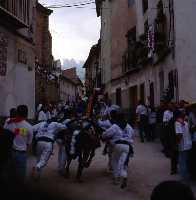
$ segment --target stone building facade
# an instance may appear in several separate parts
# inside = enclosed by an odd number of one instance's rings
[[[100,50],[101,45],[101,41],[99,39],[99,42],[95,45],[92,46],[88,57],[83,67],[84,69],[85,67],[85,85],[87,97],[88,96],[92,94],[94,89],[97,88],[102,88],[102,79],[103,81],[102,72],[100,66],[100,58],[101,48]]]
[[[35,26],[34,22],[36,1],[34,0],[24,0],[20,1],[16,0],[7,0],[3,1],[0,1],[0,91],[1,95],[0,102],[0,116],[9,116],[9,108],[16,107],[20,104],[26,104],[29,108],[29,117],[33,118],[34,114],[35,102],[35,59],[34,42],[33,35],[35,30]]]
[[[62,70],[60,77],[60,100],[64,102],[74,102],[76,101],[78,97],[82,97],[83,95],[83,84],[77,74],[76,69],[77,68],[69,68],[71,69]]]
[[[105,88],[105,91],[109,93],[111,85],[111,64],[112,60],[111,53],[111,25],[110,27],[111,21],[111,10],[112,12],[111,6],[112,4],[110,0],[100,1],[102,0],[98,0],[96,1],[97,7],[97,16],[100,17],[101,17],[101,26],[100,39],[101,37],[100,44],[100,53],[99,66],[101,69],[101,81]]]
[[[36,59],[36,104],[39,104],[41,102],[49,103],[51,102],[55,102],[59,101],[59,78],[56,74],[58,70],[56,67],[55,62],[53,59],[52,52],[52,38],[51,34],[49,30],[49,17],[52,13],[53,11],[45,7],[39,3],[37,3],[36,6],[36,28],[35,37]]]
[[[181,99],[193,102],[196,98],[196,94],[194,90],[194,78],[196,74],[195,66],[196,62],[194,54],[196,50],[196,45],[194,37],[196,30],[194,23],[195,14],[194,10],[196,6],[193,0],[186,2],[182,0],[134,0],[120,1],[114,0],[110,1],[104,0],[96,0],[98,16],[100,13],[102,22],[101,33],[101,39],[110,41],[110,44],[106,46],[112,51],[109,57],[106,50],[101,54],[101,62],[105,59],[102,55],[107,55],[107,59],[111,61],[110,69],[111,73],[106,73],[102,76],[107,76],[109,81],[110,91],[109,95],[113,102],[119,104],[125,109],[134,109],[139,99],[144,100],[146,104],[158,106],[161,100],[165,100],[178,102]],[[106,2],[109,6],[108,11],[103,9]],[[101,49],[104,51],[104,45],[102,44]],[[101,64],[101,68],[107,67]],[[108,12],[106,15],[104,12]]]

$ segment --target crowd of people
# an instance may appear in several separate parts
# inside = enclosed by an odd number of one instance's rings
[[[68,133],[69,123],[74,119],[84,117],[88,109],[87,102],[81,98],[74,104],[67,103],[65,104],[39,104],[37,110],[34,124],[30,124],[27,120],[28,116],[28,107],[24,104],[10,110],[10,116],[6,120],[3,128],[0,129],[0,145],[0,160],[1,164],[0,169],[0,177],[7,179],[15,176],[17,180],[24,181],[26,176],[28,153],[30,147],[35,145],[36,164],[33,168],[33,176],[36,180],[40,179],[42,171],[46,167],[53,152],[53,145],[56,141],[58,145],[58,171],[61,176],[65,176],[65,167],[67,160],[65,145],[65,139]],[[196,171],[195,173],[196,162],[194,158],[196,151],[196,103],[189,104],[183,100],[178,104],[170,103],[162,103],[160,107],[156,109],[150,106],[146,106],[142,101],[139,101],[136,111],[139,135],[142,143],[146,141],[153,141],[159,138],[163,147],[162,151],[166,157],[171,158],[171,174],[175,174],[179,172],[183,180],[187,181],[191,178],[196,180]],[[108,169],[112,174],[114,184],[119,185],[123,188],[127,187],[128,168],[129,160],[134,154],[134,143],[135,127],[129,124],[121,108],[117,105],[112,105],[111,102],[105,102],[99,99],[93,106],[91,117],[96,121],[96,125],[101,129],[101,134],[100,139],[105,143],[105,147],[103,153],[108,155]]]
[[[25,180],[27,168],[27,160],[29,151],[33,151],[37,161],[35,167],[33,168],[33,172],[35,176],[40,177],[42,169],[47,165],[49,159],[52,154],[53,150],[53,145],[56,140],[59,145],[59,154],[58,156],[59,172],[61,172],[65,166],[66,159],[65,155],[65,151],[63,151],[63,147],[60,137],[57,133],[68,128],[66,125],[67,121],[70,116],[70,112],[67,111],[71,109],[76,112],[78,116],[83,115],[85,108],[85,102],[80,97],[77,102],[73,105],[68,102],[64,104],[61,102],[58,104],[39,104],[36,111],[36,115],[34,120],[29,123],[28,120],[28,107],[25,105],[20,105],[16,108],[10,109],[10,116],[6,119],[3,127],[1,127],[1,132],[2,132],[0,140],[1,144],[1,155],[2,162],[0,170],[0,177],[10,174],[10,169],[12,166],[12,176],[14,175],[17,180],[21,181]],[[57,117],[64,119],[64,123],[57,122]],[[9,172],[5,173],[8,169]]]
[[[183,180],[187,181],[191,179],[194,180],[196,179],[196,173],[195,171],[196,163],[195,159],[196,151],[196,103],[189,103],[183,100],[178,103],[168,102],[162,102],[159,108],[156,109],[150,106],[146,106],[141,100],[137,107],[136,111],[138,122],[139,134],[142,143],[145,139],[148,141],[153,141],[157,138],[160,139],[163,148],[162,152],[163,152],[165,156],[171,159],[171,175],[179,173]]]
[[[65,166],[67,161],[67,157],[65,147],[65,140],[69,127],[68,123],[74,119],[84,117],[86,106],[82,100],[74,107],[67,104],[59,106],[54,106],[38,105],[36,121],[32,125],[27,121],[28,115],[28,109],[26,105],[21,105],[14,109],[14,108],[10,110],[10,117],[5,122],[2,130],[3,134],[8,136],[7,131],[9,134],[10,138],[3,138],[9,140],[9,146],[4,145],[5,147],[3,154],[9,147],[9,155],[6,153],[7,159],[1,170],[2,174],[9,174],[4,172],[9,169],[7,166],[14,167],[14,173],[17,179],[24,182],[26,176],[28,153],[29,149],[33,144],[36,158],[36,162],[32,174],[35,179],[40,179],[42,171],[46,167],[53,152],[53,145],[55,141],[58,145],[58,171],[60,175],[65,176]],[[118,106],[114,105],[104,107],[100,104],[99,114],[95,105],[92,111],[93,117],[102,131],[100,139],[108,144],[106,146],[106,152],[110,149],[109,156],[110,170],[112,170],[114,183],[117,184],[121,183],[121,187],[123,188],[127,186],[127,174],[129,157],[133,152],[133,136],[134,132],[132,127],[127,122],[123,113]],[[96,112],[98,115],[94,116]]]
[[[64,115],[66,112],[67,108],[71,108],[77,112],[77,114],[81,116],[85,114],[86,110],[86,98],[84,98],[78,97],[76,101],[69,101],[63,102],[63,101],[56,103],[39,103],[37,106],[36,110],[36,114],[35,118],[36,122],[38,122],[50,120],[55,118],[61,114],[62,115]],[[66,116],[61,116],[64,117]]]

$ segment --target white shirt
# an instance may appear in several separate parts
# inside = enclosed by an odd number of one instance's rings
[[[39,104],[37,108],[37,112],[39,112],[41,110],[42,106],[42,104]]]
[[[62,124],[66,125],[72,120],[70,119],[65,119],[62,123]]]
[[[111,120],[98,120],[98,125],[104,130],[106,130],[112,126],[111,122],[109,121]]]
[[[143,105],[138,105],[136,109],[136,114],[140,116],[141,115],[147,115],[147,108]]]
[[[50,120],[52,118],[51,115],[50,111],[48,111],[46,112],[47,120]]]
[[[173,112],[169,110],[166,110],[164,113],[163,118],[163,122],[169,122],[173,117]]]
[[[179,150],[179,151],[183,151],[190,150],[192,147],[192,142],[191,135],[189,131],[189,127],[187,122],[185,120],[184,123],[181,123],[177,121],[175,123],[175,127],[176,135],[182,135],[182,138],[179,145],[178,144]]]
[[[51,139],[54,140],[55,138],[56,133],[61,130],[66,129],[67,129],[67,126],[60,123],[55,122],[51,122],[49,125],[47,122],[42,122],[33,126],[33,131],[38,133],[36,135],[36,139],[37,139],[41,137],[46,137]]]
[[[112,145],[114,145],[116,141],[120,140],[124,140],[130,143],[131,144],[133,143],[133,139],[134,131],[130,125],[128,123],[125,129],[123,131],[118,125],[114,124],[110,127],[110,128],[105,131],[102,136],[104,140],[105,139],[109,139]]]
[[[39,122],[43,121],[47,121],[48,119],[47,120],[47,115],[44,111],[40,111],[38,116],[38,120]]]
[[[13,132],[15,135],[15,137],[13,143],[13,148],[14,150],[23,151],[27,151],[27,146],[31,144],[33,136],[33,132],[32,127],[27,121],[23,120],[23,121],[16,123],[6,123],[4,126],[4,128],[9,130]]]
[[[100,114],[102,117],[105,113],[105,111],[107,107],[105,103],[103,102],[101,102],[100,105],[101,106],[100,110]]]
[[[119,111],[120,109],[121,108],[117,105],[114,104],[110,106],[106,106],[106,108],[104,114],[105,115],[110,115],[111,111]]]
[[[57,109],[55,109],[57,108],[53,109],[51,113],[51,117],[54,118],[57,116]]]
[[[189,115],[189,126],[195,126],[196,126],[196,116],[191,112]],[[196,141],[196,132],[193,133],[193,139],[192,137],[193,141]],[[191,128],[193,127],[189,127]]]

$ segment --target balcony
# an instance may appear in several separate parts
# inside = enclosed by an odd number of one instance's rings
[[[157,16],[155,20],[155,31],[154,35],[155,47],[155,56],[156,54],[155,64],[165,59],[170,52],[171,50],[169,45],[169,41],[170,39],[168,37],[171,31],[170,26],[168,26],[167,21],[167,17],[164,12],[163,5],[162,1],[160,0],[157,6]],[[168,29],[170,29],[169,31],[168,33]]]
[[[131,73],[137,71],[149,63],[150,59],[148,57],[148,50],[146,37],[145,33],[143,36],[142,34],[136,42],[136,40],[129,43],[128,49],[127,50],[124,55],[122,59],[123,61],[122,65],[123,67],[123,72],[126,73]]]
[[[30,4],[30,0],[0,0],[0,23],[8,27],[8,28],[17,29],[28,27],[29,23],[29,14]]]

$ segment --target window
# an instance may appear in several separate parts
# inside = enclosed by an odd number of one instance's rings
[[[152,81],[150,84],[150,105],[154,107],[154,84]]]
[[[142,0],[143,8],[143,13],[147,13],[146,12],[148,9],[148,0]]]
[[[23,64],[27,64],[27,56],[25,51],[21,49],[18,49],[18,62]]]
[[[144,83],[140,85],[140,101],[141,99],[144,103],[145,101],[145,84]]]
[[[4,34],[0,32],[0,76],[6,76],[7,68],[7,53],[8,43],[8,39]]]
[[[148,20],[146,20],[144,24],[144,32],[147,37],[148,34],[148,28],[149,30],[148,24]]]
[[[168,74],[169,89],[170,93],[170,98],[173,99],[174,98],[174,94],[175,80],[174,72],[172,69]]]
[[[0,0],[0,6],[4,7],[3,8],[7,7],[6,4],[6,0]]]
[[[161,100],[164,90],[164,73],[165,72],[161,71],[159,73],[159,79],[160,93],[160,98]]]
[[[161,1],[160,0],[157,6],[157,16],[155,20],[155,50],[158,56],[162,57],[163,55],[164,57],[164,52],[166,52],[168,47],[168,41],[167,35],[168,37],[167,31],[168,33],[167,26],[167,18],[164,12],[163,2]]]
[[[128,48],[128,61],[127,66],[128,64],[128,69],[129,71],[131,67],[132,68],[136,67],[135,64],[136,66],[135,56],[135,52],[136,36],[136,27],[134,27],[128,32],[127,36]]]
[[[130,104],[130,108],[134,110],[135,113],[135,108],[136,108],[138,101],[138,97],[137,99],[138,94],[137,85],[133,86],[129,88]]]
[[[132,7],[134,5],[135,1],[136,0],[128,0],[128,7]]]
[[[117,88],[116,91],[116,104],[119,106],[121,106],[121,88]]]

